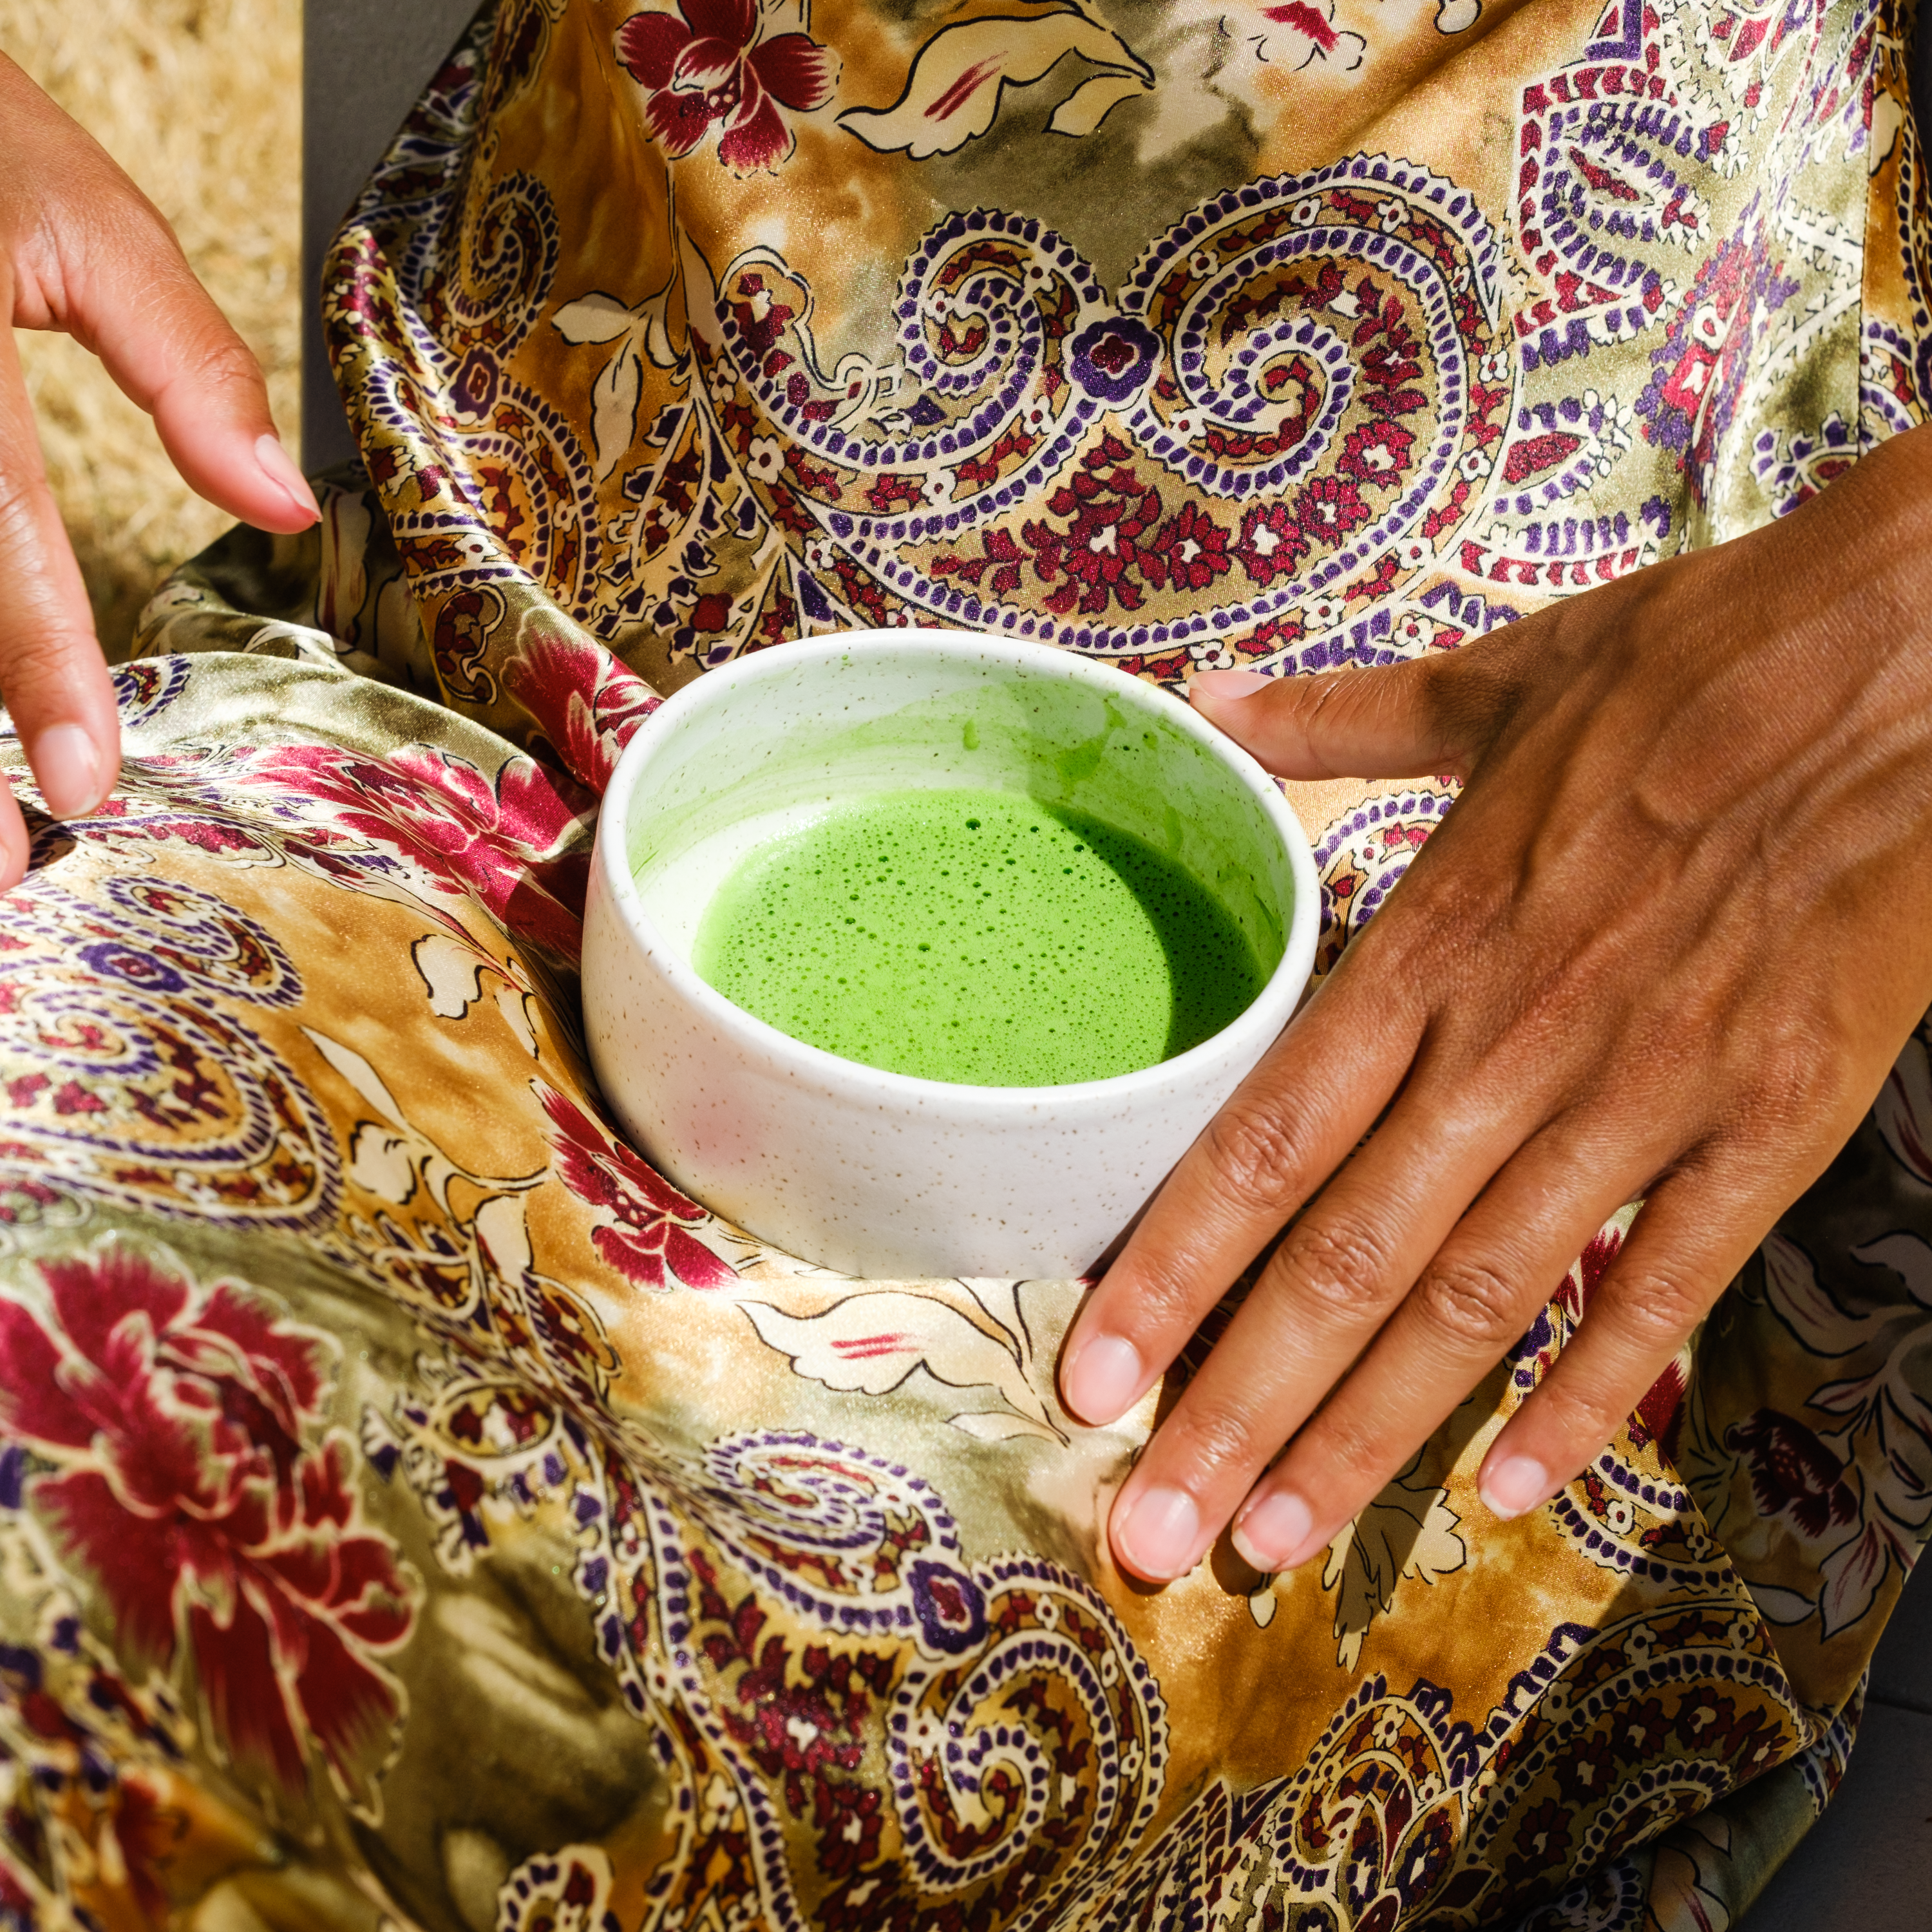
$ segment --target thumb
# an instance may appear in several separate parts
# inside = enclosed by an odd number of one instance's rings
[[[1202,672],[1191,680],[1187,693],[1196,710],[1278,776],[1291,780],[1402,778],[1438,775],[1466,777],[1504,713],[1507,689],[1492,674],[1496,668],[1486,644],[1478,644],[1384,667],[1345,669],[1317,676],[1276,676],[1239,669]]]

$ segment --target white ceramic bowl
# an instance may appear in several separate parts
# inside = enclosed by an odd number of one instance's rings
[[[639,730],[618,761],[602,808],[586,910],[582,975],[588,1046],[596,1076],[624,1129],[646,1156],[692,1196],[780,1249],[838,1271],[872,1277],[1076,1276],[1091,1269],[1286,1023],[1310,974],[1317,934],[1319,889],[1305,836],[1268,776],[1182,702],[1109,666],[1048,647],[950,632],[889,631],[778,646],[711,671],[669,699]],[[920,785],[1004,788],[1088,812],[1166,851],[1218,890],[1263,961],[1280,961],[1254,1004],[1219,1034],[1160,1065],[1105,1080],[1042,1088],[974,1088],[876,1070],[791,1039],[713,991],[689,964],[696,927],[718,883],[752,847],[860,794]]]

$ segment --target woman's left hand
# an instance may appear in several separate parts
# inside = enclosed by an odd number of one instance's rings
[[[1782,522],[1718,548],[1683,555],[1558,605],[1454,652],[1311,680],[1215,673],[1196,680],[1196,704],[1276,772],[1293,779],[1457,774],[1466,788],[1387,903],[1172,1176],[1076,1322],[1063,1359],[1066,1403],[1090,1423],[1118,1418],[1162,1375],[1208,1313],[1284,1224],[1288,1232],[1123,1487],[1110,1520],[1118,1561],[1150,1580],[1185,1574],[1232,1518],[1235,1548],[1263,1572],[1303,1563],[1365,1507],[1520,1336],[1604,1221],[1634,1198],[1646,1203],[1567,1349],[1490,1448],[1480,1489],[1496,1515],[1513,1517],[1550,1498],[1608,1441],[1768,1229],[1850,1137],[1932,996],[1932,428],[1900,436]]]
[[[122,170],[2,52],[0,55],[0,700],[23,747],[46,811],[59,818],[91,813],[114,786],[119,766],[119,719],[85,589],[45,472],[12,328],[60,328],[98,354],[119,388],[152,415],[163,444],[186,482],[209,500],[264,530],[294,533],[318,520],[314,495],[277,436],[260,367],[191,271],[168,224]],[[4,778],[0,779],[0,892],[16,884],[28,864],[28,833]]]

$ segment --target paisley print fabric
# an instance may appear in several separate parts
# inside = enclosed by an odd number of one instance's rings
[[[1572,1334],[1629,1218],[1606,1226],[1508,1358],[1318,1564],[1276,1579],[1227,1552],[1158,1593],[1112,1569],[1103,1520],[1161,1400],[1099,1431],[1059,1408],[1053,1368],[1079,1283],[848,1281],[772,1250],[681,1195],[610,1132],[584,1066],[575,976],[585,862],[612,760],[662,694],[742,651],[854,626],[940,622],[1043,640],[1162,681],[1238,663],[1289,675],[1448,649],[1556,598],[1781,514],[1928,410],[1927,206],[1892,0],[1444,0],[1409,9],[1304,0],[497,0],[449,57],[341,232],[322,291],[334,358],[364,452],[303,539],[232,535],[159,591],[120,679],[124,780],[90,819],[47,820],[10,736],[0,754],[34,826],[34,866],[0,916],[0,1917],[27,1926],[751,1932],[752,1928],[1710,1928],[1732,1923],[1828,1799],[1853,1744],[1866,1660],[1927,1528],[1932,1483],[1932,1032],[1910,1046],[1872,1114],[1594,1465],[1545,1510],[1498,1526],[1474,1492],[1482,1450]],[[1326,970],[1454,800],[1430,784],[1292,788],[1322,867]]]

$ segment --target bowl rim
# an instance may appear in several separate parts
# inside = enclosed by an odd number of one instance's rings
[[[600,802],[592,868],[628,936],[678,994],[719,1028],[741,1036],[781,1066],[850,1094],[986,1112],[1010,1112],[1017,1106],[1112,1107],[1184,1086],[1262,1036],[1255,1063],[1291,1020],[1311,974],[1318,934],[1320,886],[1307,836],[1276,782],[1253,757],[1172,693],[1102,659],[1084,658],[1062,647],[960,630],[911,627],[825,634],[765,647],[703,674],[662,701],[642,722],[619,756]],[[745,683],[856,656],[948,658],[1004,664],[1025,673],[1064,676],[1150,707],[1227,764],[1260,805],[1286,853],[1295,896],[1280,961],[1247,1007],[1225,1027],[1181,1054],[1122,1074],[1055,1085],[994,1086],[942,1082],[872,1066],[796,1039],[748,1012],[712,987],[668,941],[646,910],[630,868],[624,830],[641,776],[657,749],[690,718],[724,704]]]

